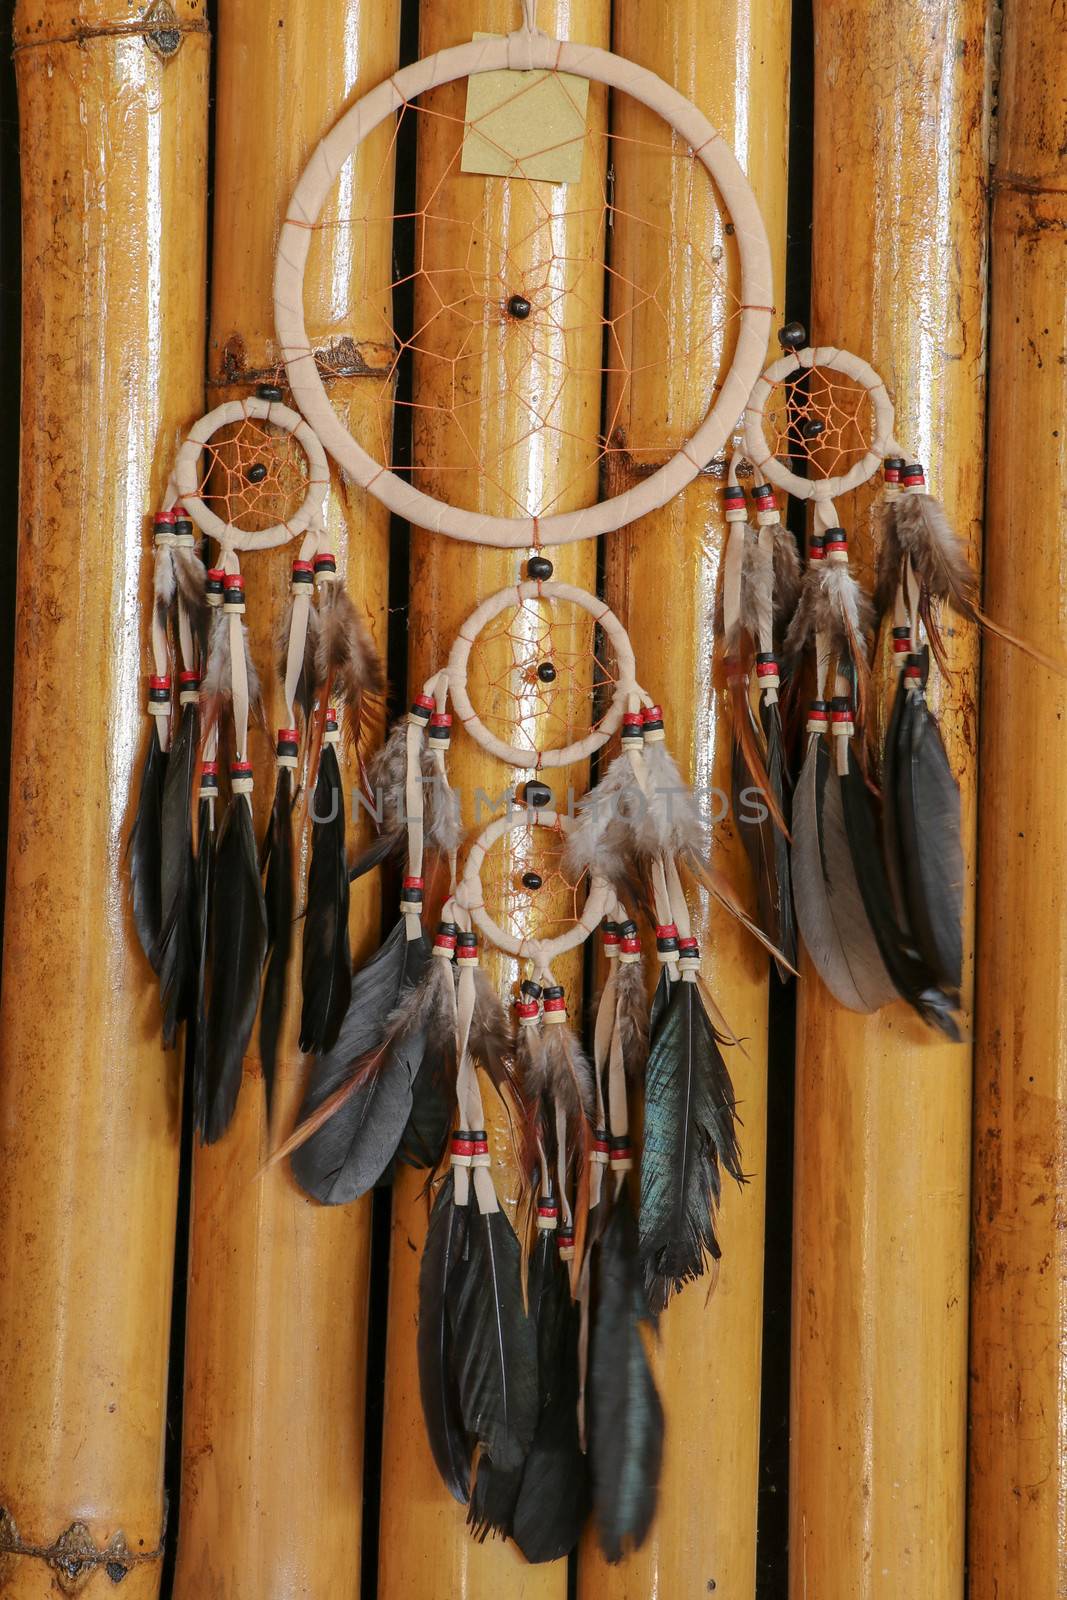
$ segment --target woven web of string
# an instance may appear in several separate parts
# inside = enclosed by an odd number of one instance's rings
[[[771,453],[797,475],[819,480],[841,476],[866,454],[874,434],[873,408],[868,390],[856,380],[829,368],[814,367],[802,370],[776,384],[764,408],[764,434]]]
[[[607,92],[594,84],[580,123],[578,79],[552,72],[520,75],[503,103],[520,111],[524,97],[538,91],[535,127],[550,129],[553,109],[574,110],[566,138],[518,156],[503,143],[499,105],[466,121],[466,79],[401,106],[387,148],[372,139],[347,162],[314,231],[350,230],[352,263],[361,277],[355,297],[358,331],[340,322],[331,336],[338,370],[362,366],[391,380],[376,386],[375,401],[349,424],[366,452],[439,499],[509,515],[541,516],[591,503],[661,466],[710,408],[731,361],[740,315],[733,231],[707,170],[661,119],[618,91],[611,94],[611,129],[606,124]],[[394,208],[393,171],[409,165],[415,135],[422,185],[411,210]],[[462,171],[465,138],[473,132],[503,169],[498,177]],[[563,183],[536,176],[558,153],[581,154],[581,178]],[[330,371],[329,352],[319,356],[320,370]],[[644,437],[632,419],[649,418]],[[670,391],[669,433],[662,422]]]
[[[256,532],[289,521],[299,509],[307,492],[308,468],[304,451],[288,432],[259,419],[249,417],[219,429],[203,447],[197,494],[220,519],[244,532]]]
[[[614,652],[588,612],[572,602],[531,597],[505,609],[482,630],[472,646],[467,668],[467,687],[473,709],[488,731],[507,743],[542,750],[557,749],[581,739],[598,726],[609,707],[618,675]]]
[[[558,822],[551,827],[524,825],[517,827],[491,847],[483,863],[480,875],[484,902],[497,925],[514,939],[546,942],[567,933],[578,921],[587,895],[588,881],[584,873],[576,880],[563,871],[564,835]]]

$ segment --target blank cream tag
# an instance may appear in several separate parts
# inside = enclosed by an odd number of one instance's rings
[[[468,79],[465,134],[461,164],[462,172],[562,183],[576,182],[581,178],[589,84],[587,79],[546,70],[524,72],[502,70],[475,75]],[[476,39],[494,36],[476,33]]]

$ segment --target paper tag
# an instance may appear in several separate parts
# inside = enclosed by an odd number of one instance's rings
[[[577,182],[581,176],[585,138],[589,80],[574,75],[547,70],[519,71],[502,70],[474,75],[468,79],[465,134],[461,162],[462,172],[562,183]],[[476,40],[496,36],[476,33]]]

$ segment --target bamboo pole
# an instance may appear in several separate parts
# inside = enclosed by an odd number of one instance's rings
[[[963,1583],[970,1077],[971,1049],[941,1042],[899,1005],[869,1018],[845,1012],[808,973],[800,987],[795,1163],[790,1590],[797,1600],[894,1595],[900,1600],[959,1600]],[[897,403],[897,436],[928,468],[932,485],[974,553],[978,546],[984,413],[987,108],[986,6],[978,0],[899,7],[884,0],[818,1],[815,10],[815,157],[812,340],[855,349],[880,371]],[[937,678],[935,708],[962,794],[965,853],[973,864],[976,755],[976,637],[953,624],[951,681]],[[872,570],[867,511],[874,486],[837,508],[856,543],[860,571]],[[974,867],[968,869],[967,946]]]
[[[972,1295],[969,1593],[977,1600],[1015,1594],[1049,1600],[1067,1593],[1067,1453],[1063,1416],[1067,1386],[1067,1237],[1065,1226],[1067,1065],[1063,899],[1067,813],[1062,781],[1066,755],[1063,684],[994,642],[986,646],[983,671],[978,1014],[976,1030],[975,1205],[976,1246]],[[1025,0],[1005,12],[992,221],[992,319],[985,604],[991,615],[1062,658],[1067,652],[1064,600],[1064,511],[1067,483],[1063,244],[1067,229],[1067,175],[1059,110],[1067,89],[1067,62],[1057,18],[1050,9]]]
[[[666,1411],[666,1443],[657,1517],[645,1546],[616,1568],[605,1563],[591,1534],[583,1545],[578,1588],[581,1600],[644,1600],[645,1596],[719,1593],[742,1600],[755,1594],[766,1124],[767,960],[738,925],[705,909],[693,922],[704,959],[704,975],[746,1048],[729,1056],[740,1109],[745,1166],[753,1178],[742,1193],[728,1185],[721,1213],[722,1268],[710,1300],[707,1280],[688,1286],[662,1317],[653,1360]],[[630,629],[642,680],[665,711],[669,743],[684,775],[699,788],[730,792],[730,722],[724,686],[709,645],[724,539],[721,474],[701,477],[678,499],[613,537],[606,554],[606,596]],[[780,0],[753,13],[731,1],[637,4],[615,0],[614,49],[662,76],[700,107],[729,143],[755,190],[771,240],[778,305],[784,298],[787,109],[790,42],[790,0]],[[661,125],[624,96],[613,104],[619,213],[613,232],[613,312],[624,310],[624,282],[655,283],[666,269],[671,318],[665,364],[652,320],[624,319],[633,329],[628,362],[638,372],[620,420],[623,438],[659,447],[666,458],[688,436],[707,403],[713,356],[702,366],[676,356],[700,346],[704,330],[727,310],[725,286],[690,279],[670,236],[633,225],[630,213],[644,214],[654,198],[663,214],[682,215],[687,163],[676,164],[672,189],[664,188],[663,160],[627,139],[661,138]],[[714,832],[714,859],[740,887],[749,880],[743,851],[728,818]],[[711,240],[716,207],[705,185],[689,227],[695,238]],[[699,47],[706,36],[736,39],[740,47],[727,58]],[[609,386],[608,407],[614,418],[616,397]]]
[[[290,974],[289,1004],[276,1073],[271,1141],[255,1034],[234,1124],[221,1143],[195,1151],[180,1541],[175,1590],[177,1600],[359,1595],[360,1577],[364,1386],[371,1200],[339,1209],[320,1207],[300,1192],[286,1162],[261,1172],[269,1148],[295,1123],[306,1071],[297,1046],[300,1001],[298,934]],[[223,0],[219,7],[214,252],[211,319],[211,404],[253,393],[257,382],[277,376],[271,293],[276,232],[297,178],[314,146],[347,104],[396,69],[399,17],[396,0],[283,0],[266,14],[260,0]],[[328,368],[331,401],[351,428],[379,402],[389,363],[380,346],[380,305],[366,295],[366,282],[388,285],[392,230],[383,222],[359,233],[326,225],[313,243],[305,291],[309,336]],[[257,835],[261,836],[272,799],[274,730],[287,719],[274,665],[276,625],[285,605],[293,546],[246,561],[251,642],[267,695],[269,738],[254,737]],[[384,657],[389,517],[370,497],[347,490],[336,476],[330,494],[329,531],[351,593],[365,611]],[[364,880],[353,891],[350,931],[356,961],[377,944],[381,903],[375,882]],[[353,173],[352,205],[381,181],[392,196],[389,134],[373,137]],[[300,882],[306,881],[307,832],[298,853]]]
[[[415,1346],[418,1266],[427,1217],[423,1175],[404,1172],[394,1188],[379,1579],[380,1600],[480,1600],[507,1594],[509,1600],[564,1600],[567,1590],[566,1564],[528,1567],[510,1542],[474,1543],[465,1527],[465,1513],[438,1479],[425,1437],[419,1397]],[[512,515],[526,494],[565,495],[552,509],[563,510],[590,503],[597,497],[596,428],[600,395],[600,327],[591,318],[585,343],[567,346],[572,370],[563,383],[556,416],[565,436],[560,446],[542,454],[537,433],[500,463],[496,487],[469,466],[469,454],[443,452],[432,436],[415,434],[415,460],[436,470],[418,473],[419,486],[463,504]],[[410,682],[416,686],[445,661],[454,634],[479,600],[522,576],[525,553],[469,548],[416,531],[412,548]],[[509,243],[521,260],[522,241],[543,217],[526,181],[453,175],[446,180],[437,209],[462,223],[479,223],[481,237]],[[587,146],[580,185],[567,189],[567,217],[552,235],[555,254],[567,260],[564,295],[583,258],[602,262],[596,231],[603,197],[604,169]],[[545,379],[533,364],[502,387],[503,370],[490,355],[478,373],[476,394],[483,437],[500,437],[529,414],[524,405]],[[525,777],[487,758],[458,730],[449,757],[450,778],[462,795],[465,824],[472,832],[490,820],[487,806],[478,820],[477,790],[492,798]],[[492,0],[473,17],[430,3],[422,8],[420,55],[461,42],[473,31],[506,32],[521,20],[513,0]],[[557,37],[607,45],[609,25],[607,0],[541,1],[537,24]],[[427,118],[419,129],[419,204],[435,192],[456,140],[449,126]],[[498,1193],[510,1201],[516,1194],[507,1122],[491,1088],[484,1094]],[[595,548],[587,542],[549,551],[558,579],[595,590]],[[425,356],[415,363],[415,398],[420,404],[447,403],[449,373]],[[580,1021],[581,955],[558,963],[555,976],[566,986],[572,1014]],[[519,972],[511,960],[490,959],[490,969],[510,1005]],[[582,791],[585,768],[547,774],[554,796],[564,805],[569,784]],[[432,104],[462,117],[465,83],[438,92]],[[591,90],[588,125],[605,127],[606,95]],[[599,305],[600,281],[588,268],[583,281],[588,304]],[[421,284],[416,295],[416,320],[428,299]],[[523,734],[536,738],[535,726],[523,724]]]
[[[180,1110],[178,1073],[160,1045],[157,994],[132,929],[124,864],[133,789],[145,738],[149,516],[162,495],[180,425],[197,406],[202,380],[208,37],[197,0],[176,0],[173,28],[161,41],[118,0],[68,5],[22,0],[14,16],[22,159],[24,303],[20,535],[0,1094],[0,1591],[19,1600],[85,1587],[94,1596],[117,1583],[139,1600],[158,1594],[164,1515],[162,1475]]]

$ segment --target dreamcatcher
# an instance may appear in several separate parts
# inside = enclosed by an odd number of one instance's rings
[[[232,1118],[257,1011],[265,1082],[270,1096],[295,919],[293,813],[300,756],[311,785],[311,859],[302,921],[303,973],[302,1048],[326,1049],[334,1042],[349,999],[348,898],[344,800],[339,760],[342,715],[357,750],[365,701],[384,690],[380,664],[366,626],[347,595],[324,535],[329,472],[324,452],[309,425],[280,401],[280,391],[265,385],[255,398],[223,404],[195,424],[178,453],[162,511],[156,516],[152,640],[155,671],[150,681],[149,708],[153,722],[130,849],[134,915],[142,947],[159,976],[164,1038],[169,1046],[184,1022],[196,1125],[206,1143],[220,1139]],[[240,553],[268,549],[301,538],[279,640],[279,665],[288,722],[276,735],[276,792],[261,861],[253,825],[249,723],[261,717],[259,676],[248,646]],[[197,550],[196,531],[217,545],[216,565],[206,568]],[[178,707],[173,698],[173,667],[180,663]]]
[[[779,336],[787,353],[757,381],[745,412],[744,452],[753,472],[754,527],[738,479],[739,456],[732,461],[725,501],[730,531],[724,581],[725,650],[734,703],[735,783],[751,782],[766,801],[757,824],[741,827],[756,873],[763,926],[788,950],[793,914],[813,964],[832,995],[850,1009],[867,1012],[902,998],[928,1023],[955,1039],[962,977],[963,862],[959,793],[926,692],[931,656],[945,668],[939,613],[943,604],[1030,650],[979,612],[977,580],[941,506],[926,491],[924,467],[909,462],[893,434],[894,410],[883,381],[866,362],[844,350],[806,347],[803,328],[791,323]],[[839,524],[835,502],[880,472],[885,474],[873,599],[850,568],[848,534]],[[891,627],[896,676],[891,712],[879,751],[870,710],[870,665],[875,634],[884,623]],[[813,507],[804,577],[775,502],[775,487]],[[810,680],[799,775],[791,793],[781,696],[796,723],[801,678]],[[761,728],[751,707],[752,667],[761,702]]]
[[[159,977],[167,1041],[185,1020],[200,1131],[215,1140],[230,1121],[258,1005],[265,1077],[271,1081],[295,928],[302,936],[301,1048],[313,1056],[297,1127],[278,1149],[307,1193],[330,1205],[361,1196],[405,1163],[428,1172],[432,1207],[420,1278],[419,1373],[429,1441],[441,1475],[478,1534],[507,1533],[532,1561],[571,1550],[590,1502],[609,1560],[642,1541],[654,1512],[664,1426],[645,1341],[673,1294],[715,1261],[722,1174],[744,1181],[728,1058],[737,1041],[702,980],[689,906],[699,891],[744,922],[787,977],[794,969],[797,929],[833,996],[864,1011],[900,996],[953,1037],[961,976],[959,799],[925,692],[929,651],[940,661],[939,602],[976,617],[974,581],[916,467],[904,464],[885,387],[866,363],[783,330],[788,355],[759,377],[773,316],[768,242],[751,191],[724,142],[692,105],[650,73],[605,51],[548,39],[525,6],[524,27],[416,62],[358,101],[323,140],[301,177],[280,234],[275,277],[276,328],[298,417],[273,390],[205,417],[181,449],[157,532],[151,738],[132,846],[136,925]],[[728,537],[720,618],[735,733],[734,808],[758,884],[756,921],[708,864],[704,824],[670,754],[661,710],[639,682],[626,629],[597,596],[556,581],[544,547],[610,533],[678,494],[723,447],[745,409],[744,447],[725,466]],[[407,521],[456,539],[530,552],[523,580],[476,604],[442,663],[372,757],[352,761],[380,822],[375,842],[349,863],[340,751],[362,745],[364,704],[383,690],[379,661],[325,546],[326,448],[350,478]],[[317,229],[377,227],[390,222],[408,265],[362,289],[392,381],[348,430],[330,405],[304,323],[303,276]],[[625,199],[627,224],[670,236],[673,256],[723,311],[692,351],[632,331],[671,317],[662,289],[613,252],[612,129],[583,111],[590,82],[644,107],[643,155],[672,181]],[[343,171],[371,132],[390,119],[448,145],[447,178],[472,171],[526,180],[529,226],[509,232],[452,212],[445,182],[397,216],[391,186],[354,213]],[[239,553],[302,537],[279,649],[288,725],[278,732],[276,794],[261,860],[252,828],[247,728],[258,698],[245,638]],[[714,371],[693,436],[662,466],[657,445],[622,428],[638,346]],[[526,779],[500,816],[468,841],[448,766],[453,730]],[[884,466],[887,491],[875,602],[853,575],[833,501]],[[399,919],[370,960],[352,973],[347,931],[349,881],[399,859]],[[901,670],[882,759],[883,819],[876,812],[868,666],[875,620],[890,613]],[[588,1048],[552,965],[600,928],[607,972]],[[520,1162],[515,1224],[494,1183],[482,1085],[502,1096]],[[591,370],[610,400],[581,444],[559,419],[563,382]],[[472,477],[502,489],[507,461],[531,463],[508,517],[468,504]],[[484,944],[511,955],[524,971],[511,1017],[479,963]],[[598,783],[572,808],[549,787],[553,772],[598,756]],[[774,490],[815,502],[804,572]],[[295,905],[293,834],[298,805],[310,821],[313,845],[303,908]],[[567,207],[583,208],[588,246],[576,261],[555,244]],[[792,749],[802,681],[814,688],[796,785]],[[535,466],[549,451],[582,464],[548,491]],[[487,376],[499,373],[518,423],[500,426]],[[640,920],[653,927],[658,978],[649,1002]],[[435,441],[471,464],[452,479],[432,466]],[[404,410],[416,449],[401,463],[392,423]],[[217,566],[204,573],[193,528],[218,542]],[[629,1096],[636,1085],[644,1100],[639,1151],[631,1134]],[[607,278],[625,287],[625,310],[604,314]],[[442,93],[467,79],[467,109]]]

